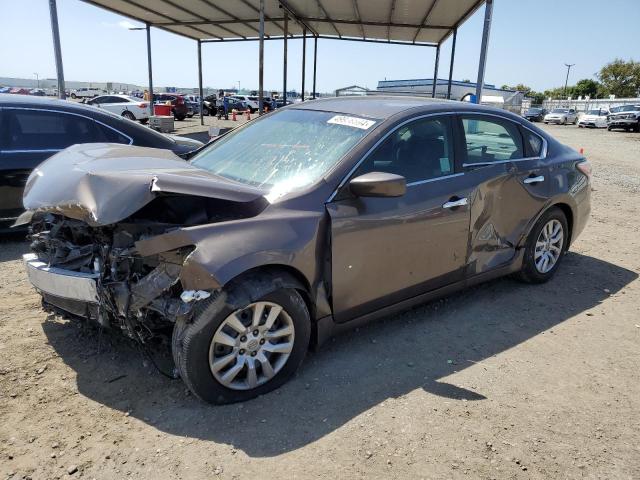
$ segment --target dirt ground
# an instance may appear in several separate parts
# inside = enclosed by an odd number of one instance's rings
[[[298,376],[278,391],[246,403],[220,407],[206,405],[189,395],[181,381],[162,377],[128,341],[45,314],[39,307],[39,298],[27,283],[19,257],[28,247],[15,238],[0,242],[0,478],[192,479],[299,478],[443,478],[516,479],[585,478],[640,479],[640,141],[640,134],[577,129],[573,126],[544,127],[570,146],[584,148],[595,169],[592,221],[575,244],[553,282],[532,287],[507,279],[497,280],[387,319],[335,339],[318,353],[310,353]]]

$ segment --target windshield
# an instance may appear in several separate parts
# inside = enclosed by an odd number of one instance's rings
[[[539,108],[530,108],[526,111],[529,113],[540,113],[541,111],[541,109]]]
[[[607,112],[608,111],[599,109],[597,110],[589,110],[587,113],[587,115],[603,116],[607,114]]]
[[[619,106],[617,111],[622,112],[635,111],[640,110],[640,106],[628,105],[626,106],[621,106],[620,108]]]
[[[551,113],[568,113],[568,109],[564,109],[558,108],[557,109],[553,109]]]
[[[270,200],[274,199],[291,191],[301,189],[316,182],[327,172],[378,123],[374,120],[328,112],[292,109],[278,112],[225,136],[195,156],[192,161],[194,165],[231,180],[269,190]]]

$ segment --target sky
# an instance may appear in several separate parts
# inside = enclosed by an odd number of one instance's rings
[[[640,60],[638,33],[640,29],[640,0],[494,0],[494,13],[484,82],[497,85],[523,83],[538,91],[563,85],[566,72],[565,63],[573,63],[569,84],[583,78],[593,78],[602,66],[615,58]],[[65,76],[66,80],[147,84],[146,32],[127,30],[139,23],[77,0],[58,0],[58,12]],[[380,79],[432,78],[435,55],[433,48],[346,42],[320,39],[318,43],[317,90],[323,93],[354,84],[374,89]],[[0,30],[0,77],[52,78],[56,76],[48,4],[47,0],[0,0],[2,23]],[[240,42],[224,44],[203,44],[203,82],[205,87],[222,88],[258,88],[258,42]],[[195,41],[152,28],[152,42],[154,86],[197,87],[197,47]],[[453,78],[476,80],[484,11],[482,7],[459,29]],[[266,41],[265,46],[265,90],[279,90],[282,85],[282,41]],[[300,90],[302,40],[289,41],[288,87]],[[448,77],[451,42],[450,38],[441,47],[440,78]],[[311,86],[313,42],[307,41],[307,89]]]

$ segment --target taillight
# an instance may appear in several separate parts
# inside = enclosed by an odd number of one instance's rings
[[[590,163],[586,160],[585,160],[576,164],[576,168],[587,177],[589,181],[591,181],[592,175],[592,167]]]

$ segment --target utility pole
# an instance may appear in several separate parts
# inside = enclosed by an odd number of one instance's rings
[[[58,21],[56,0],[49,0],[52,34],[53,38],[54,50],[57,76],[58,98],[62,99],[66,99],[65,91],[65,87],[60,39]]]
[[[37,84],[37,88],[39,88],[39,74],[36,72],[34,72],[34,74],[36,77]]]
[[[566,68],[567,66],[567,71],[564,88],[563,93],[563,97],[566,98],[566,96],[568,81],[569,74],[571,67],[575,65],[576,64],[567,64],[565,63]]]

